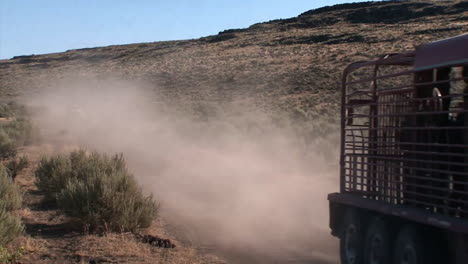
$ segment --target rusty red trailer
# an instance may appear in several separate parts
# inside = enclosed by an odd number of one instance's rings
[[[413,51],[401,54],[388,54],[371,61],[361,61],[350,64],[344,71],[342,80],[340,184],[340,193],[329,194],[330,210],[330,225],[332,234],[340,238],[340,251],[342,264],[404,263],[415,264],[445,263],[464,264],[468,262],[468,34],[423,45]]]

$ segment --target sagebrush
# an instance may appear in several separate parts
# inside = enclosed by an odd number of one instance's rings
[[[19,103],[12,101],[8,101],[10,102],[4,102],[0,103],[0,118],[8,118],[13,117],[19,115],[23,115],[26,111],[25,107],[23,105],[17,104]]]
[[[0,159],[4,159],[12,157],[16,155],[16,151],[18,147],[30,144],[37,135],[30,120],[24,107],[12,102],[0,104],[0,118],[8,118],[5,120],[1,120],[0,125]]]
[[[19,188],[13,181],[8,171],[4,166],[0,165],[0,204],[4,205],[5,210],[10,211],[20,209],[22,205],[22,196],[21,192]]]
[[[5,248],[7,247],[0,246],[0,263],[4,264],[11,263],[23,263],[21,262],[20,262],[22,257],[24,256],[25,249],[24,247],[20,247],[15,249]]]
[[[149,226],[158,213],[158,205],[151,195],[145,196],[131,173],[127,169],[123,156],[119,154],[111,156],[94,152],[89,154],[81,150],[73,152],[69,155],[59,155],[41,160],[35,174],[37,179],[36,184],[39,189],[45,191],[48,197],[55,200],[58,206],[69,215],[80,219],[83,224],[91,230],[104,231],[135,231]]]
[[[11,139],[1,126],[0,127],[0,159],[3,159],[17,155],[16,154],[16,145],[15,141]]]
[[[24,156],[21,156],[23,157],[13,159],[9,161],[5,164],[5,167],[8,169],[10,177],[14,180],[20,171],[21,171],[27,167],[29,163],[28,159]]]
[[[0,247],[5,245],[23,232],[24,228],[19,217],[15,216],[12,212],[13,211],[21,208],[22,204],[22,197],[21,192],[18,186],[16,186],[8,173],[7,169],[0,165]]]
[[[72,177],[72,172],[70,158],[64,155],[59,155],[48,158],[44,157],[39,161],[39,164],[35,172],[36,179],[35,183],[39,190],[44,191],[45,195],[48,200],[55,200],[57,193],[61,191],[65,187],[66,181]]]
[[[34,137],[34,132],[31,120],[23,116],[19,116],[9,122],[6,122],[0,126],[1,129],[7,134],[9,138],[15,142],[16,146],[30,145]]]

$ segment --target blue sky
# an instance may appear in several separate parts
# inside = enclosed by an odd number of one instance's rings
[[[355,2],[343,0],[316,1],[308,0],[232,0],[228,1],[216,0],[132,0],[0,0],[0,59],[10,58],[19,55],[40,54],[64,51],[70,49],[111,45],[168,40],[188,39],[215,34],[225,29],[246,27],[252,24],[280,18],[289,18],[311,9],[333,4]]]

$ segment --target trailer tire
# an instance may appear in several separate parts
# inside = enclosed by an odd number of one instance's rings
[[[410,226],[404,226],[399,232],[395,243],[394,258],[394,264],[433,264],[438,263],[438,259],[431,256],[434,252],[434,249],[429,245],[430,241],[425,242],[420,231],[417,230],[416,227]],[[440,253],[440,249],[435,251]]]
[[[342,264],[363,264],[363,234],[364,236],[362,221],[362,217],[357,210],[353,209],[348,209],[345,214],[343,219],[340,240],[340,258]]]
[[[390,249],[392,242],[391,235],[388,224],[382,219],[375,217],[372,221],[366,233],[365,252],[365,256],[364,256],[366,264],[391,264],[391,253]]]

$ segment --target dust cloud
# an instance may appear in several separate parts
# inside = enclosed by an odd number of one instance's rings
[[[336,142],[329,139],[315,138],[307,143],[296,133],[291,123],[275,121],[262,111],[245,103],[216,105],[216,102],[202,105],[191,102],[165,103],[153,92],[126,81],[108,80],[63,80],[42,91],[28,100],[35,121],[39,127],[44,142],[58,146],[78,146],[109,153],[123,152],[129,166],[147,193],[151,191],[160,202],[164,219],[189,243],[210,249],[228,258],[234,263],[336,263],[336,241],[329,234],[326,194],[338,190],[337,155],[323,155],[338,149]],[[201,109],[202,115],[181,109]]]

